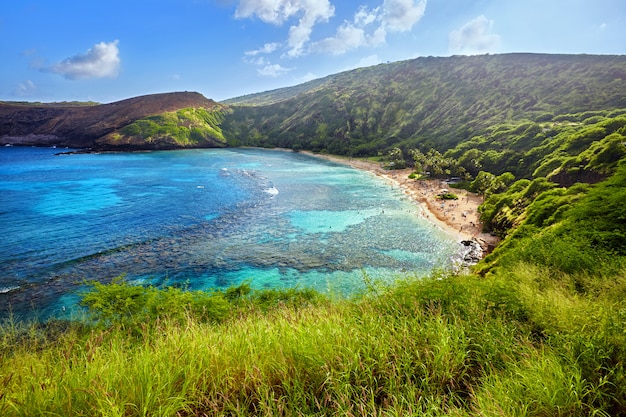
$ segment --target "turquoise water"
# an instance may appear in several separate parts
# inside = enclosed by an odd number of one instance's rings
[[[57,155],[59,149],[0,147],[0,231],[3,240],[0,249],[0,317],[12,312],[20,317],[68,316],[76,310],[76,292],[86,278],[107,281],[123,273],[132,282],[160,285],[183,285],[193,289],[225,288],[249,280],[254,288],[311,287],[336,294],[348,294],[363,289],[363,276],[387,281],[404,276],[424,275],[434,267],[447,265],[458,250],[459,245],[418,215],[419,209],[400,192],[372,174],[297,153],[254,149],[205,150]]]

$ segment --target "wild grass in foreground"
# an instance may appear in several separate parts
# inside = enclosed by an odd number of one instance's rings
[[[89,322],[59,325],[3,323],[0,336],[0,416],[71,416],[336,415],[435,415],[570,416],[623,414],[626,406],[626,384],[624,364],[626,309],[622,296],[626,290],[626,272],[615,279],[610,290],[591,295],[576,295],[566,283],[579,278],[565,275],[548,281],[535,265],[520,264],[512,275],[488,277],[440,275],[421,281],[400,283],[351,300],[331,301],[311,291],[295,290],[248,292],[246,285],[210,295],[209,306],[221,305],[219,318],[178,289],[148,290],[138,295],[135,289],[119,281],[109,286],[96,287],[84,298],[94,314]],[[122,314],[99,311],[95,300],[120,296],[126,291],[135,295],[119,305]],[[169,304],[172,309],[164,313],[150,308]],[[131,305],[135,310],[131,313],[124,309]]]

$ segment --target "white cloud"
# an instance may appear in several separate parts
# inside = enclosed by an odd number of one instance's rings
[[[304,75],[300,77],[295,78],[296,83],[299,84],[307,82],[315,79],[319,77],[311,72],[309,72]]]
[[[386,41],[386,31],[384,27],[378,27],[372,34],[368,36],[368,46],[376,47],[377,46],[384,44]]]
[[[361,6],[355,14],[354,19],[355,24],[359,25],[364,26],[374,23],[377,19],[380,8],[376,8],[372,11],[368,11],[367,7]]]
[[[342,68],[341,68],[340,72],[354,70],[354,69],[368,67],[380,64],[381,61],[377,54],[373,54],[368,56],[363,57],[358,61],[356,63],[350,64]]]
[[[373,66],[381,63],[381,61],[378,55],[374,54],[361,58],[357,64],[356,68],[363,67]]]
[[[109,43],[103,42],[96,44],[84,54],[78,54],[46,68],[46,70],[59,74],[70,80],[94,78],[115,77],[119,73],[120,63],[118,44],[118,40]]]
[[[269,54],[275,51],[279,48],[280,44],[278,43],[266,43],[264,46],[256,50],[248,51],[247,50],[244,54],[247,56],[255,56],[261,54]]]
[[[249,18],[256,15],[258,18],[267,23],[271,23],[276,25],[280,25],[293,15],[299,11],[298,5],[288,0],[241,0],[235,12],[235,18]]]
[[[375,47],[385,44],[388,31],[409,31],[424,15],[427,0],[384,0],[382,5],[371,10],[364,6],[360,7],[355,14],[352,22],[345,21],[337,30],[336,35],[311,44],[310,51],[317,52],[327,52],[337,55],[345,53],[350,50],[362,47]]]
[[[386,35],[386,30],[381,25],[375,29],[371,27],[373,23],[380,20],[378,15],[379,7],[369,12],[366,7],[361,7],[355,14],[352,22],[345,21],[337,30],[335,35],[311,44],[310,51],[315,52],[325,52],[337,55],[343,54],[350,50],[364,46],[375,47],[385,43]]]
[[[334,6],[327,0],[241,0],[236,10],[235,15],[236,18],[250,18],[255,16],[265,22],[277,25],[281,25],[292,17],[299,17],[298,24],[290,27],[287,43],[288,47],[287,56],[296,57],[302,55],[304,49],[304,45],[309,41],[313,28],[317,23],[326,21],[334,15]]]
[[[263,56],[259,57],[255,57],[251,58],[244,57],[244,62],[258,66],[265,66],[270,65],[270,63],[269,59]]]
[[[344,20],[335,31],[334,35],[312,42],[314,29],[317,24],[328,21],[335,14],[335,9],[329,0],[240,0],[235,13],[235,18],[257,18],[264,22],[280,26],[287,22],[295,21],[290,27],[285,43],[268,43],[258,49],[244,52],[244,61],[262,67],[258,73],[269,76],[276,76],[285,72],[284,68],[274,65],[270,65],[268,60],[254,58],[260,55],[270,54],[280,49],[282,53],[281,58],[293,58],[312,53],[328,53],[339,55],[358,48],[365,47],[373,48],[385,44],[388,32],[409,31],[424,16],[427,0],[382,0],[379,6],[371,9],[366,6],[361,6],[356,10],[352,19]]]
[[[382,17],[384,25],[393,31],[409,31],[423,16],[425,12],[427,1],[425,0],[384,0],[383,7]]]
[[[278,64],[272,64],[264,66],[263,68],[257,69],[258,74],[262,76],[267,77],[275,78],[280,76],[292,70],[291,68],[285,68]]]
[[[311,50],[317,52],[329,52],[336,55],[340,55],[350,50],[363,45],[366,43],[364,30],[355,26],[348,22],[344,22],[344,24],[338,28],[335,36],[316,42],[311,45]]]
[[[29,96],[37,92],[37,88],[33,81],[31,80],[27,80],[22,83],[19,83],[18,85],[13,92],[14,97],[15,96],[22,97]]]
[[[449,50],[454,53],[471,55],[492,52],[500,46],[500,36],[492,33],[493,20],[488,20],[483,14],[470,21],[457,30],[453,30],[449,35]]]
[[[327,38],[311,45],[311,51],[318,52],[327,52],[336,55],[344,54],[348,51],[362,46],[375,47],[385,43],[386,31],[381,26],[371,34],[367,34],[365,30],[357,27],[351,23],[345,22],[337,31],[334,37]]]

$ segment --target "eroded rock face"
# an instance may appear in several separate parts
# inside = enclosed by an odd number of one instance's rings
[[[10,103],[0,103],[0,145],[57,146],[84,148],[115,149],[116,145],[104,140],[109,135],[137,120],[153,115],[170,112],[189,107],[201,107],[211,110],[221,105],[197,93],[189,92],[179,92],[143,96],[101,105],[73,106],[61,103],[56,104],[29,105]],[[123,148],[144,149],[172,149],[178,147],[175,143],[133,143]],[[217,140],[213,141],[207,138],[206,146],[224,146]]]
[[[473,239],[471,240],[464,240],[460,242],[462,249],[462,260],[463,264],[468,265],[473,265],[479,262],[483,258],[485,254],[483,248],[477,240]]]

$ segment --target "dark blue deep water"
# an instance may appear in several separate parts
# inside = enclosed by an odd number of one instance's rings
[[[131,282],[158,285],[183,285],[193,289],[225,288],[249,280],[254,288],[309,286],[333,294],[346,294],[363,289],[364,273],[373,279],[386,280],[428,273],[432,268],[447,265],[457,250],[457,244],[418,215],[419,209],[398,190],[371,174],[301,154],[255,149],[162,151],[158,152],[56,155],[60,149],[2,147],[0,155],[0,318],[12,313],[19,318],[75,315],[77,293],[85,279],[107,281],[124,273]]]

